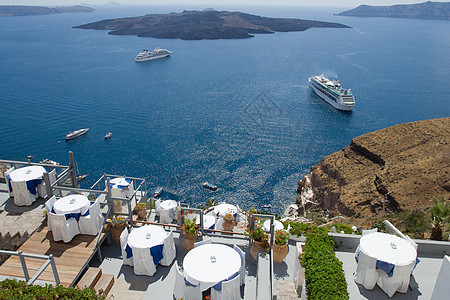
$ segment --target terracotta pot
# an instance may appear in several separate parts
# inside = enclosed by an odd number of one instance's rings
[[[147,218],[147,209],[145,208],[143,209],[142,209],[137,212],[139,219],[146,220]]]
[[[232,230],[234,226],[233,222],[224,221],[222,224],[224,231],[232,231]]]
[[[274,243],[273,246],[273,261],[277,263],[281,263],[286,257],[289,251],[288,245],[286,244],[281,246]]]
[[[189,251],[194,248],[194,243],[195,243],[197,239],[197,235],[187,234],[185,234],[184,237],[184,239],[182,243],[183,248],[187,251]]]
[[[122,212],[122,205],[120,201],[120,203],[116,203],[115,201],[114,206],[114,210],[117,214],[117,212]]]
[[[266,250],[268,246],[268,243],[266,242],[253,241],[252,246],[250,250],[250,254],[255,261],[257,258],[258,252],[261,250]]]
[[[125,224],[117,224],[112,226],[111,236],[115,242],[120,243],[120,236],[124,229],[125,228]]]

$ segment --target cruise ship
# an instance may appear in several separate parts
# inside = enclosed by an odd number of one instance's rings
[[[353,95],[350,89],[343,89],[340,84],[336,79],[332,81],[324,77],[323,73],[322,75],[317,76],[313,76],[309,78],[309,82],[315,93],[334,107],[339,110],[346,111],[351,111],[355,104],[355,100]]]
[[[170,55],[172,52],[165,49],[162,49],[158,47],[159,48],[156,48],[151,52],[145,49],[136,56],[135,61],[137,62],[141,62],[146,61],[153,60],[166,57]]]

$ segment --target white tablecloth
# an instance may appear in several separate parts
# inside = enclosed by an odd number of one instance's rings
[[[166,231],[162,227],[153,225],[143,226],[132,230],[128,237],[128,245],[132,248],[150,248],[157,245],[163,244],[164,240],[167,236]],[[149,234],[149,236],[146,235]]]
[[[279,230],[284,229],[284,225],[279,221],[278,220],[274,220],[275,230],[275,231]],[[266,220],[263,224],[263,229],[266,231],[270,231],[270,220]]]
[[[376,232],[361,237],[359,250],[364,252],[367,255],[376,259],[393,264],[397,266],[401,266],[408,265],[415,261],[417,256],[417,252],[411,244],[404,239],[401,238],[394,235]]]
[[[388,234],[375,232],[362,236],[356,255],[358,262],[357,268],[354,275],[355,282],[362,285],[367,289],[372,290],[376,284],[391,298],[396,291],[406,293],[408,289],[411,274],[416,262],[417,253],[414,247],[406,240],[396,236]]]
[[[46,171],[44,167],[40,166],[25,166],[27,167],[20,168],[11,172],[9,175],[11,180],[14,181],[26,181],[38,179],[43,179],[43,175]]]
[[[74,195],[69,195],[62,198],[61,198],[54,203],[54,209],[57,214],[64,214],[79,213],[83,215],[84,214],[89,210],[90,203],[87,197],[83,195],[79,195],[78,194]]]
[[[166,200],[161,202],[160,203],[160,209],[163,210],[174,210],[176,211],[178,205],[176,201],[174,200]]]
[[[222,204],[220,204],[214,207],[214,214],[217,216],[223,216],[227,213],[229,213],[234,214],[238,212],[238,210],[236,206],[230,204],[224,203]]]
[[[189,251],[186,255],[183,261],[184,276],[190,283],[195,285],[200,284],[202,292],[223,280],[228,278],[239,271],[241,264],[241,258],[237,251],[228,246],[220,244],[205,244],[197,247]],[[215,258],[215,262],[210,261],[213,255]]]
[[[204,221],[203,227],[204,229],[208,229],[213,225],[215,224],[216,218],[214,216],[208,215],[203,215],[203,223]],[[198,217],[196,220],[196,224],[200,224],[200,220]]]
[[[111,193],[113,197],[123,198],[127,198],[130,199],[134,193],[134,186],[133,181],[129,182],[126,181],[125,178],[114,178],[110,180],[111,188]],[[134,208],[133,206],[132,209]]]

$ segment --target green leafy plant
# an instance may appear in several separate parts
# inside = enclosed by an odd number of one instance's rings
[[[352,228],[352,226],[347,224],[341,223],[335,223],[337,224],[328,225],[327,228],[329,232],[333,226],[335,227],[336,231],[337,232],[339,233],[343,231],[346,234],[350,234],[354,233],[358,235],[361,235],[362,233],[358,231],[354,231]]]
[[[293,235],[299,236],[299,237],[303,235],[304,236],[306,236],[308,232],[312,229],[312,225],[307,223],[293,222],[288,223],[291,225],[290,232]]]
[[[429,210],[431,217],[431,226],[432,226],[430,239],[435,240],[443,240],[443,228],[447,225],[450,214],[450,208],[448,204],[447,200],[443,199],[441,200],[434,200],[433,206]]]
[[[0,299],[10,300],[15,299],[34,299],[38,300],[51,299],[85,299],[87,300],[102,299],[106,298],[95,291],[95,290],[87,288],[83,289],[77,288],[66,288],[60,285],[54,286],[47,284],[45,286],[37,285],[29,285],[24,281],[20,281],[8,279],[0,282]]]
[[[184,220],[184,224],[182,225],[182,229],[184,234],[198,235],[198,226],[196,223],[196,218],[195,216],[192,220],[188,218],[185,218]],[[192,214],[192,211],[190,211],[189,214]]]
[[[266,232],[264,230],[261,225],[257,224],[255,224],[255,228],[253,231],[248,228],[246,229],[244,234],[249,237],[258,242],[267,242],[268,240],[268,236]]]
[[[120,216],[114,216],[106,221],[110,223],[114,226],[124,224],[128,222],[128,218],[127,218],[124,216],[118,215]]]
[[[138,212],[142,210],[147,208],[147,204],[144,202],[140,202],[138,203],[137,203],[134,209],[137,213]]]
[[[312,300],[319,299],[340,299],[345,300],[349,299],[345,277],[341,262],[336,257],[334,251],[335,244],[329,235],[326,228],[314,227],[307,233],[303,255],[299,258],[303,267],[305,268],[305,279],[308,299]]]
[[[286,230],[282,229],[281,230],[277,230],[275,233],[275,243],[280,246],[285,245],[286,245],[289,239],[290,235]]]

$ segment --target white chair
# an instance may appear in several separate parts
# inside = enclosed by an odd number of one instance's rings
[[[177,299],[184,299],[185,295],[186,285],[184,280],[184,276],[180,270],[180,269],[177,262],[175,262],[174,266],[176,270],[176,277],[175,284],[173,290],[173,294],[176,300]]]
[[[85,216],[81,216],[78,222],[81,234],[96,235],[99,233],[102,228],[104,218],[101,213],[100,208],[100,198],[96,198],[98,199],[89,207],[89,215]]]
[[[358,261],[356,270],[354,276],[354,281],[359,284],[363,285],[366,290],[372,290],[375,286],[377,282],[378,276],[376,269],[376,262],[377,262],[376,258],[371,257],[367,255],[363,252],[359,251]],[[358,247],[357,251],[360,249]]]
[[[168,224],[172,223],[172,217],[170,215],[170,211],[167,209],[161,209],[159,215],[159,219],[161,224]]]
[[[61,214],[55,214],[50,212],[47,217],[51,219],[53,239],[57,241],[63,240],[66,243],[70,242],[73,238],[75,236],[80,233],[77,222],[75,218],[70,218],[66,220],[65,215]]]
[[[11,191],[10,184],[9,174],[15,170],[15,167],[14,166],[12,167],[6,171],[5,171],[4,175],[6,182],[6,183],[10,197],[14,197],[14,193],[12,189]]]
[[[47,194],[46,185],[44,181],[42,183],[38,185],[37,189],[39,197],[44,198],[48,195]],[[50,185],[54,183],[56,180],[56,169],[51,170],[53,171],[48,172],[49,175]]]
[[[48,231],[52,231],[52,225],[51,220],[53,220],[49,217],[49,213],[52,212],[53,206],[56,201],[56,196],[52,196],[50,199],[45,202],[45,206],[47,213],[47,223]]]
[[[407,293],[410,281],[410,276],[416,262],[410,264],[405,266],[395,266],[392,276],[389,278],[386,272],[380,269],[377,269],[378,275],[377,285],[391,298],[397,291],[403,293]]]
[[[378,228],[373,228],[375,229],[366,230],[362,230],[362,236],[369,234],[378,232]]]
[[[204,240],[194,243],[194,248],[202,245],[211,244],[212,240],[211,242],[211,239],[204,239]]]
[[[129,258],[127,258],[127,254],[125,248],[126,250],[128,238],[129,233],[127,228],[125,227],[120,236],[121,253],[122,253],[123,264],[126,265],[133,266],[133,256]]]
[[[223,222],[224,222],[222,217],[218,217],[220,218],[216,219],[216,223],[215,223],[216,225],[215,226],[216,230],[223,230],[221,231],[225,230],[223,228],[223,224],[222,226]]]
[[[133,251],[133,259],[134,273],[137,275],[142,275],[153,276],[156,271],[156,267],[154,263],[153,258],[150,252],[150,248],[134,248]]]
[[[237,275],[236,277],[230,280],[222,282],[222,287],[221,291],[217,291],[213,288],[211,288],[211,299],[218,300],[239,300],[241,299],[240,290],[240,275]]]
[[[34,195],[28,190],[26,181],[11,181],[11,185],[14,193],[14,204],[18,206],[31,206],[32,204],[36,199],[36,195]]]
[[[239,247],[234,244],[233,247],[239,254],[241,258],[241,265],[239,273],[241,279],[240,281],[240,285],[244,285],[245,283],[246,270],[245,265],[245,252]]]
[[[160,262],[160,264],[164,266],[168,266],[172,263],[176,256],[176,249],[173,236],[173,232],[172,230],[164,240],[163,253],[163,258]]]
[[[158,216],[160,215],[161,208],[160,206],[161,200],[155,200],[155,215]]]

